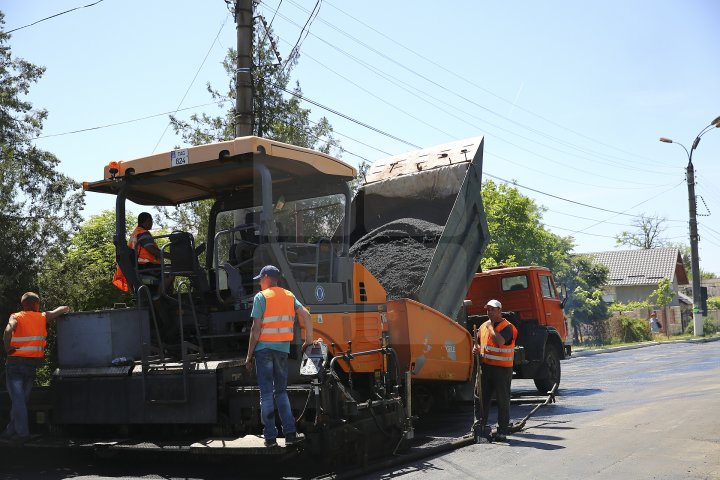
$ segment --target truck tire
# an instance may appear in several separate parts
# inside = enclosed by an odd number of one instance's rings
[[[561,376],[560,355],[556,347],[552,345],[546,345],[545,354],[542,367],[538,370],[539,377],[534,379],[535,386],[541,394],[545,394],[551,390],[556,383],[557,383],[559,387]]]

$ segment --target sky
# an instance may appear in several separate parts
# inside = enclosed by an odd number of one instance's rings
[[[720,2],[713,0],[683,0],[499,2],[481,0],[425,1],[262,0],[255,11],[276,31],[280,56],[285,60],[307,22],[293,76],[307,98],[382,131],[386,136],[307,102],[313,122],[327,116],[345,150],[341,158],[352,165],[416,149],[481,135],[485,136],[484,178],[516,182],[520,191],[546,208],[542,221],[551,232],[575,239],[575,253],[616,250],[615,235],[632,229],[639,215],[665,217],[663,238],[689,245],[688,220],[687,155],[680,146],[657,141],[666,136],[690,148],[696,135],[720,114],[720,28]],[[9,44],[14,55],[47,68],[44,75],[27,96],[36,108],[48,109],[49,116],[35,144],[60,158],[59,170],[79,181],[101,180],[103,166],[112,160],[127,160],[184,146],[168,125],[168,112],[187,119],[192,113],[219,113],[205,87],[209,83],[224,92],[229,84],[221,63],[228,49],[236,44],[235,24],[224,0],[1,0],[6,32],[67,10],[90,5],[13,32]],[[720,274],[720,128],[707,132],[693,154],[697,184],[701,269]],[[114,208],[114,197],[89,192],[84,216]]]

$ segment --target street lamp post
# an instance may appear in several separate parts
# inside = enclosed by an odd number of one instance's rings
[[[720,128],[720,116],[718,116],[696,136],[689,151],[684,145],[662,136],[659,140],[666,143],[674,143],[681,146],[685,151],[688,157],[688,164],[686,170],[686,179],[688,187],[689,209],[690,242],[691,254],[692,284],[693,296],[693,323],[695,336],[703,336],[703,318],[700,310],[701,302],[701,279],[699,263],[698,244],[699,239],[698,234],[696,213],[697,201],[695,193],[695,184],[694,167],[692,161],[692,156],[700,141],[701,136],[708,132],[713,128]]]

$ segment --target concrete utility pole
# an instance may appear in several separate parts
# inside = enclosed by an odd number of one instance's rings
[[[686,170],[686,179],[688,187],[690,240],[691,254],[692,283],[693,297],[693,323],[695,336],[703,336],[703,319],[701,311],[701,278],[699,262],[699,249],[698,244],[699,238],[697,224],[697,200],[695,192],[695,184],[694,167],[692,161],[692,156],[700,141],[702,135],[703,135],[713,128],[720,128],[720,116],[716,118],[697,135],[691,147],[690,151],[682,144],[665,137],[661,137],[660,141],[666,143],[674,143],[681,146],[685,150],[688,157],[688,164]]]
[[[252,55],[253,35],[253,0],[236,0],[235,7],[235,16],[237,35],[237,55],[236,90],[235,136],[239,137],[252,135],[253,129],[253,100],[252,77],[253,59]]]

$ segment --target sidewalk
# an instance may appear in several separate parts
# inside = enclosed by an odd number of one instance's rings
[[[716,341],[720,341],[720,336],[716,335],[711,337],[703,337],[686,339],[682,339],[666,341],[652,341],[642,342],[635,344],[626,345],[614,347],[581,350],[577,351],[573,350],[572,354],[570,358],[589,356],[605,353],[610,353],[620,351],[640,348],[657,345],[672,343],[702,343]]]

